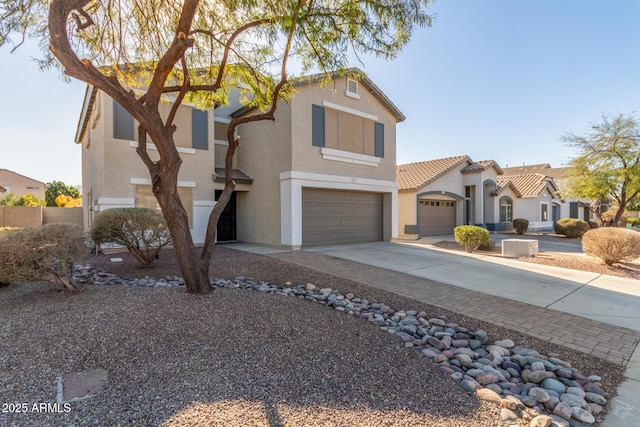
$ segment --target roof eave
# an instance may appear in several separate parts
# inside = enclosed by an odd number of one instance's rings
[[[95,100],[97,89],[92,85],[87,84],[84,97],[83,104],[77,127],[75,138],[74,140],[76,144],[80,144],[83,138],[86,131],[91,113]]]

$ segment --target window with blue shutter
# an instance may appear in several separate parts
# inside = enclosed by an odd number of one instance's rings
[[[317,105],[312,105],[312,146],[325,147],[325,131],[324,108]]]
[[[192,148],[199,149],[208,150],[208,115],[207,111],[203,111],[192,108]]]
[[[113,137],[117,139],[134,140],[134,120],[130,113],[115,100],[113,102]]]
[[[323,147],[383,158],[384,154],[384,124],[374,121],[369,118],[343,111],[316,105],[312,105],[312,146]]]

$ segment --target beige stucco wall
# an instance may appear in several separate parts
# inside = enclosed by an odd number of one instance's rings
[[[24,206],[0,206],[0,227],[14,227],[19,228],[40,226],[43,222],[43,207],[41,206],[30,207]]]
[[[417,200],[415,191],[399,191],[398,196],[398,232],[400,238],[408,237],[405,231],[405,226],[409,225],[413,226],[417,225],[417,207],[416,202]]]
[[[291,118],[291,106],[284,102],[280,102],[275,114],[276,121],[262,121],[241,125],[238,131],[242,141],[237,153],[237,160],[238,168],[252,177],[254,181],[251,187],[251,193],[238,193],[237,227],[238,239],[242,241],[255,242],[270,245],[280,245],[281,226],[280,201],[280,173],[292,170]]]
[[[43,200],[45,197],[45,184],[39,181],[27,177],[6,169],[0,169],[0,186],[4,187],[9,192],[19,197],[25,194],[32,194]],[[4,193],[0,193],[0,198],[4,197]]]
[[[134,141],[113,138],[113,100],[100,91],[96,97],[88,126],[82,141],[83,186],[84,208],[83,216],[86,229],[91,226],[93,212],[114,207],[130,207],[134,205],[136,184],[151,184],[149,173],[136,152],[137,126],[134,130]],[[209,145],[208,150],[193,149],[191,143],[191,106],[183,105],[179,107],[174,123],[177,128],[174,136],[182,162],[177,185],[192,188],[192,198],[193,225],[192,232],[194,236],[202,234],[202,238],[195,239],[197,244],[202,242],[209,213],[214,203],[214,189],[223,187],[213,182],[215,158],[214,140],[213,111],[208,112],[208,133]],[[148,151],[153,161],[159,158],[158,151],[149,146]],[[160,109],[165,118],[169,112],[169,105],[162,104]]]

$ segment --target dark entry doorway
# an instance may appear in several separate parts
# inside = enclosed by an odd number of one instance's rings
[[[232,192],[229,202],[223,211],[218,222],[217,229],[217,243],[236,241],[236,192]],[[215,190],[215,199],[218,200],[223,190]]]

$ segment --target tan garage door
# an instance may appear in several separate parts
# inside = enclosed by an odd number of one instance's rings
[[[378,241],[382,240],[383,226],[383,201],[382,194],[376,193],[313,189],[303,188],[302,195],[302,246],[313,246],[352,243]]]
[[[452,234],[456,224],[456,201],[434,200],[420,200],[418,210],[420,235],[425,236],[447,234]]]

